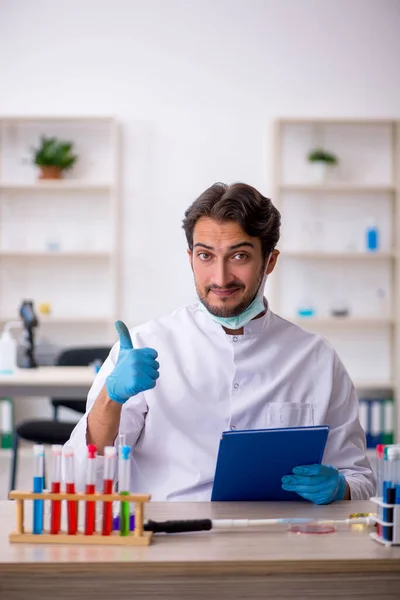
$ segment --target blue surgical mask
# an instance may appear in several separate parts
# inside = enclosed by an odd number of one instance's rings
[[[228,329],[236,330],[241,328],[262,312],[265,310],[264,299],[264,289],[267,278],[266,274],[261,282],[256,296],[249,306],[237,316],[229,317],[220,317],[213,314],[200,302],[199,305],[199,309],[209,315],[215,322]],[[265,269],[266,270],[270,261],[271,253],[268,258],[267,265]]]

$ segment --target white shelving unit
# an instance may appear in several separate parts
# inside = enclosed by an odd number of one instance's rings
[[[396,256],[394,252],[382,252],[382,251],[374,253],[358,252],[337,252],[329,251],[331,252],[311,251],[289,250],[284,252],[284,257],[290,257],[306,259],[306,258],[317,259],[354,260],[364,260],[371,261],[393,258]]]
[[[275,128],[274,201],[282,214],[282,232],[279,266],[271,281],[271,306],[278,314],[329,339],[340,355],[356,386],[361,392],[379,392],[393,396],[396,403],[400,397],[399,379],[400,367],[400,213],[397,206],[400,195],[400,122],[395,120],[319,119],[280,119]],[[340,164],[332,169],[327,181],[314,183],[306,154],[316,147],[322,147],[338,156]],[[367,251],[365,240],[368,217],[373,217],[378,226],[380,241],[378,251]],[[339,307],[348,309],[348,316],[334,316],[333,311]],[[312,307],[312,316],[299,316],[303,307]],[[400,410],[397,410],[396,438],[400,438]]]
[[[120,183],[119,130],[117,122],[112,117],[58,116],[17,116],[13,117],[0,117],[0,328],[5,321],[19,319],[18,310],[23,299],[33,300],[40,323],[36,338],[59,348],[74,345],[111,344],[115,337],[113,323],[120,313],[120,220],[119,187]],[[74,150],[79,160],[62,180],[39,180],[37,170],[31,160],[30,149],[38,144],[41,135],[54,136],[74,142]],[[50,315],[41,315],[39,309],[41,304],[50,304]]]

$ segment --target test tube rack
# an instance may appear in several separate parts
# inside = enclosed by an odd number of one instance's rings
[[[96,493],[92,494],[78,493],[54,493],[46,491],[42,493],[15,491],[9,492],[9,500],[15,500],[16,514],[16,530],[9,535],[9,542],[14,543],[55,544],[101,545],[145,546],[150,544],[152,536],[151,532],[144,531],[144,504],[150,500],[151,496],[134,494],[121,496],[117,493],[108,494]],[[135,504],[135,529],[125,536],[114,530],[110,535],[104,535],[100,532],[95,532],[91,535],[86,535],[79,531],[75,535],[70,535],[63,530],[54,535],[45,530],[40,534],[35,534],[25,529],[24,516],[25,518],[24,502],[33,500],[54,501],[70,501],[74,502],[93,501],[97,503],[121,501]]]
[[[391,540],[385,539],[384,535],[379,535],[375,532],[370,534],[370,537],[374,540],[386,546],[400,545],[400,504],[388,504],[383,501],[382,497],[373,497],[369,499],[378,506],[377,516],[375,518],[376,523],[382,527],[380,529],[382,533],[385,528],[391,528],[392,531]],[[383,519],[383,510],[386,509],[392,510],[393,518],[393,522],[388,522]]]

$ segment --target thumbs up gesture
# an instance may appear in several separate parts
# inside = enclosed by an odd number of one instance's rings
[[[106,378],[106,387],[109,398],[121,404],[123,404],[131,397],[141,392],[154,388],[159,375],[159,364],[156,360],[157,356],[157,352],[153,349],[149,348],[134,349],[129,331],[125,324],[121,321],[117,321],[115,325],[119,336],[120,344],[120,348],[118,358],[112,373]]]

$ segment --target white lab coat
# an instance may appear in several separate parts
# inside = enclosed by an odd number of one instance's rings
[[[122,408],[119,433],[126,433],[126,443],[134,447],[131,469],[131,490],[138,493],[150,493],[153,500],[206,501],[210,499],[220,437],[222,432],[231,428],[244,429],[328,424],[331,428],[322,462],[334,465],[344,474],[350,486],[352,500],[367,499],[375,493],[375,479],[366,455],[365,436],[358,419],[358,401],[354,387],[336,352],[324,338],[308,332],[276,315],[268,309],[264,317],[249,322],[240,336],[229,335],[196,305],[179,309],[170,315],[148,323],[131,331],[134,347],[150,347],[157,350],[160,367],[160,376],[154,389],[130,398]],[[76,454],[76,478],[78,488],[83,489],[85,476],[87,413],[77,425],[70,438]],[[87,408],[89,412],[117,359],[120,344],[115,344],[98,374],[88,395]],[[102,457],[98,457],[97,489],[102,487]],[[268,468],[268,457],[264,465]]]

